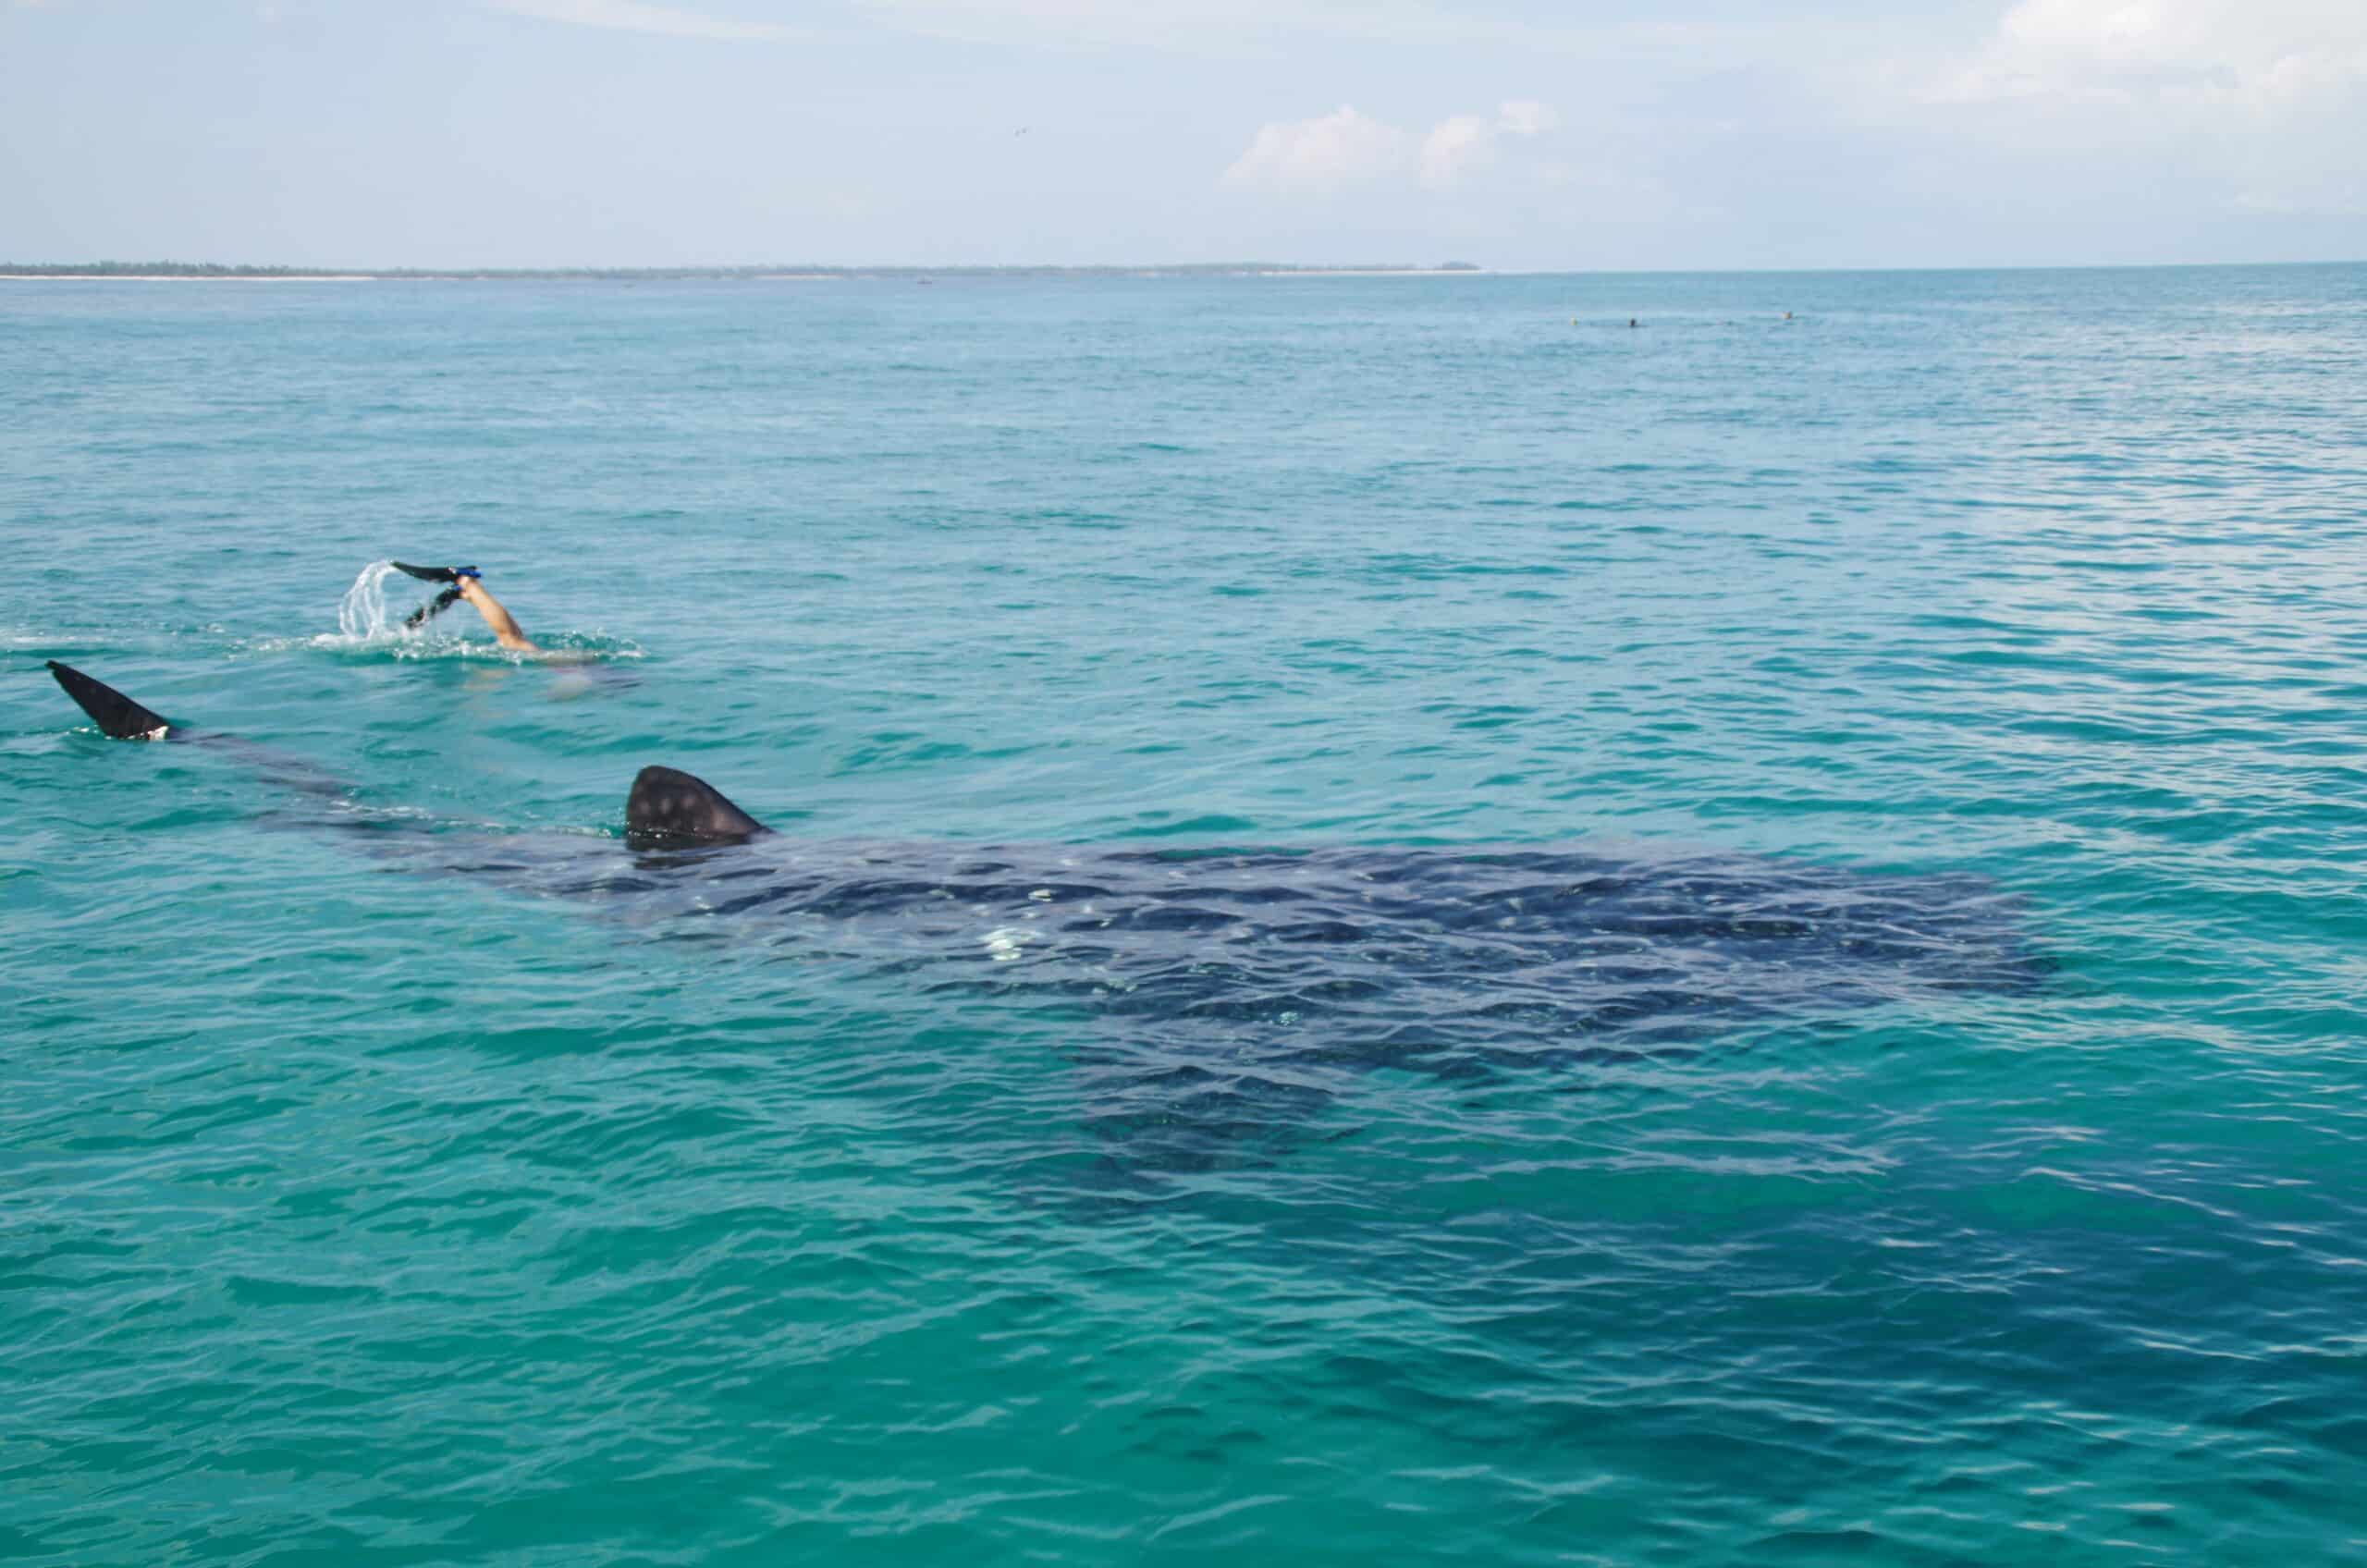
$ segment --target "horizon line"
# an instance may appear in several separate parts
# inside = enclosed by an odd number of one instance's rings
[[[2326,267],[2367,264],[2367,256],[2264,261],[1944,263],[1771,266],[1571,267],[1497,267],[1456,260],[1436,263],[1370,261],[1315,263],[1257,260],[1075,263],[733,263],[390,266],[294,265],[288,263],[100,260],[68,263],[0,262],[0,280],[282,279],[287,281],[650,279],[655,280],[783,280],[878,276],[972,276],[1000,275],[1156,275],[1159,274],[1567,276],[1783,276],[1908,273],[2234,270],[2270,267]]]

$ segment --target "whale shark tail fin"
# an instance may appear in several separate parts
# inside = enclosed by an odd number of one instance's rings
[[[695,843],[738,842],[770,831],[705,782],[687,773],[659,766],[644,767],[634,780],[626,807],[627,839],[637,845],[658,847]]]
[[[49,660],[46,665],[57,681],[107,737],[121,740],[163,740],[170,729],[166,720],[123,693],[60,662]]]

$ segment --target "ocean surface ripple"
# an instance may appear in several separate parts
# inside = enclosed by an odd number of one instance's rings
[[[2054,273],[373,285],[0,284],[0,521],[16,567],[0,609],[0,1559],[35,1564],[696,1564],[802,1560],[1589,1563],[2340,1563],[2367,1556],[2367,266]],[[620,832],[634,770],[661,761],[705,776],[779,832],[742,847],[653,851]],[[558,665],[502,655],[466,606],[403,631],[427,588],[386,559],[474,562]],[[55,657],[237,745],[108,743],[49,680]]]

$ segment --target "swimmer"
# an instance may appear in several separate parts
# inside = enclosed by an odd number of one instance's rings
[[[403,625],[416,630],[464,599],[473,606],[493,631],[494,640],[514,654],[532,654],[540,659],[551,656],[535,641],[518,629],[518,620],[484,586],[484,574],[472,566],[414,566],[407,561],[396,561],[393,568],[426,582],[444,582],[451,585],[412,612]]]

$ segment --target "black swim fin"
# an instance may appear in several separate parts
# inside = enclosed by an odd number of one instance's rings
[[[459,587],[448,587],[431,601],[423,605],[407,618],[404,623],[405,629],[415,629],[458,602],[463,596]]]
[[[51,659],[46,666],[61,686],[109,738],[121,740],[163,739],[169,728],[166,720],[121,692],[62,663]]]
[[[475,574],[475,567],[463,567],[458,568],[420,566],[395,561],[391,563],[397,570],[422,581],[448,583],[456,583],[462,573]]]
[[[739,841],[770,831],[705,782],[687,773],[657,765],[643,768],[634,780],[626,807],[627,840],[640,847]]]

